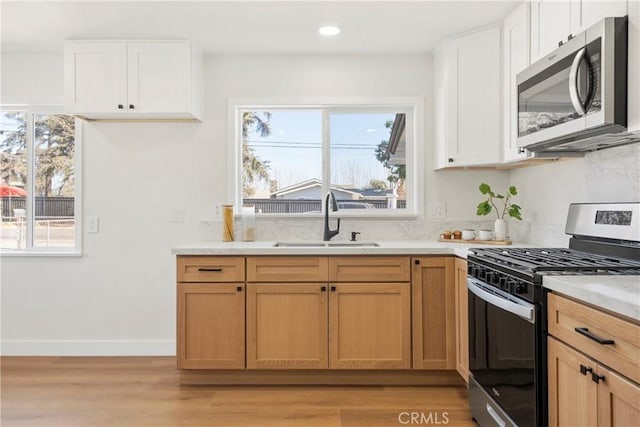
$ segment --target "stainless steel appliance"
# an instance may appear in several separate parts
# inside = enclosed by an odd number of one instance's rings
[[[640,203],[617,203],[612,204],[572,204],[569,209],[565,232],[573,236],[568,248],[473,248],[468,258],[470,406],[473,417],[482,426],[547,426],[546,399],[546,331],[545,297],[542,286],[545,275],[640,274]]]
[[[607,18],[572,38],[553,52],[535,63],[517,75],[518,111],[518,132],[517,145],[542,157],[574,154],[640,141],[640,134],[627,133],[627,17],[619,18]]]

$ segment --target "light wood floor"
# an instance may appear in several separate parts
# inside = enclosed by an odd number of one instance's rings
[[[233,427],[238,426],[311,427],[322,426],[361,427],[416,425],[408,423],[411,411],[431,417],[431,424],[444,424],[445,415],[449,426],[474,426],[467,408],[467,390],[463,387],[392,387],[370,386],[353,387],[301,386],[179,386],[174,357],[2,357],[1,362],[1,426],[83,426],[209,426]]]

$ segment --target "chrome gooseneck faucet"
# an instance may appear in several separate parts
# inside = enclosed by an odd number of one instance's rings
[[[334,231],[329,228],[329,200],[332,199],[332,211],[336,212],[338,209],[336,198],[333,192],[329,191],[326,196],[325,201],[324,229],[323,238],[324,241],[329,241],[333,237],[339,234],[340,230],[340,218],[337,219],[337,227]]]

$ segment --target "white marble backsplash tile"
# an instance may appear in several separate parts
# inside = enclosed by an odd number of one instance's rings
[[[408,219],[382,220],[347,218],[341,218],[341,233],[332,240],[349,240],[352,231],[361,232],[357,240],[437,240],[440,234],[445,230],[480,229],[493,229],[493,220],[473,221],[429,221]],[[323,231],[323,218],[308,219],[288,218],[278,219],[257,217],[256,226],[256,240],[262,241],[287,240],[321,240]],[[241,222],[236,220],[235,227],[236,236],[241,236]],[[337,216],[331,216],[331,229],[335,228]],[[203,238],[204,242],[211,239]]]

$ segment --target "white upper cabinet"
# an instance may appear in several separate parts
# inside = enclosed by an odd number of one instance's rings
[[[569,37],[582,32],[605,17],[623,16],[628,13],[628,0],[602,0],[598,1],[590,0],[533,0],[531,4],[531,63],[543,57],[558,47],[559,42],[566,42]]]
[[[585,30],[605,17],[615,17],[627,15],[628,11],[627,0],[608,0],[604,1],[582,0],[571,0],[571,30],[573,35],[577,34]]]
[[[534,0],[531,4],[531,62],[533,63],[558,47],[560,42],[566,42],[571,32],[571,3],[568,1],[546,0]]]
[[[200,120],[202,115],[202,54],[192,43],[184,41],[105,41],[83,40],[65,42],[65,108],[67,112],[89,119],[142,120]]]
[[[435,103],[436,118],[435,125],[436,149],[436,168],[486,165],[499,163],[501,155],[501,31],[500,27],[492,27],[446,40],[436,49],[434,61]]]
[[[530,65],[530,2],[523,2],[515,11],[505,18],[503,28],[503,80],[504,84],[503,91],[503,107],[504,111],[503,130],[503,161],[508,162],[526,159],[530,154],[524,150],[517,147],[518,117],[518,100],[516,82],[517,73],[523,70]]]

